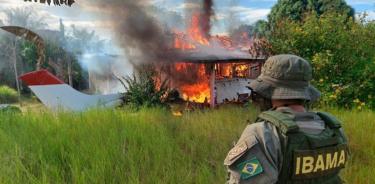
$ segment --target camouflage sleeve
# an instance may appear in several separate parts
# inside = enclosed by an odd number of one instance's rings
[[[227,183],[230,184],[246,184],[250,183],[263,184],[269,184],[276,183],[278,178],[278,174],[281,168],[282,158],[281,148],[279,138],[275,127],[267,123],[261,122],[259,123],[255,123],[247,126],[237,143],[229,152],[224,162],[228,169],[229,177]]]

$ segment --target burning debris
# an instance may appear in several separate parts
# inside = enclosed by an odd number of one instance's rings
[[[249,95],[250,91],[245,88],[250,79],[254,78],[259,75],[261,65],[264,58],[262,57],[257,58],[249,53],[253,40],[244,35],[240,42],[236,42],[225,36],[207,36],[207,32],[203,32],[201,19],[206,19],[205,15],[198,12],[193,12],[189,26],[186,34],[182,32],[175,32],[173,49],[179,50],[179,61],[172,64],[168,63],[164,67],[160,69],[171,81],[171,85],[179,90],[183,98],[187,101],[202,103],[204,104],[209,103],[213,106],[218,103],[222,103],[232,101],[238,101],[241,95],[245,94]],[[227,83],[228,87],[223,87]],[[230,89],[225,89],[231,86]]]
[[[203,0],[199,7],[191,10],[186,31],[165,29],[159,21],[149,13],[150,3],[146,0],[135,1],[131,0],[111,0],[104,2],[97,0],[95,2],[96,6],[102,7],[111,18],[111,24],[116,35],[117,40],[126,53],[129,61],[133,64],[136,69],[141,67],[144,64],[150,64],[155,65],[161,79],[168,79],[170,87],[178,89],[183,99],[188,101],[214,105],[226,101],[238,100],[240,95],[250,92],[244,88],[252,77],[258,75],[262,62],[265,58],[262,56],[254,55],[250,53],[255,42],[252,38],[248,38],[244,33],[239,42],[231,40],[229,36],[213,36],[210,34],[211,28],[211,20],[214,15],[213,0]],[[237,86],[230,90],[226,89],[230,86]],[[219,82],[224,79],[227,82]],[[218,93],[223,93],[223,97]]]

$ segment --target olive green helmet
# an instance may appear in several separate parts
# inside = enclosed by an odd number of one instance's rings
[[[299,99],[308,101],[312,102],[317,100],[320,96],[320,92],[314,87],[309,83],[312,78],[312,69],[309,63],[304,59],[300,57],[293,55],[278,55],[271,57],[267,60],[262,68],[261,74],[258,78],[251,82],[249,87],[254,91],[259,94],[265,98],[270,99]]]

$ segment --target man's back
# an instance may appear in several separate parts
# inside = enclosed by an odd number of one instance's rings
[[[258,117],[256,123],[247,126],[236,146],[229,152],[224,163],[228,167],[230,174],[229,183],[255,183],[259,184],[280,183],[341,183],[338,173],[344,166],[348,155],[346,139],[341,128],[341,124],[332,116],[328,114],[307,112],[305,107],[318,100],[321,94],[310,82],[312,78],[312,68],[309,62],[298,56],[285,54],[269,57],[263,66],[260,76],[249,84],[251,91],[251,99],[254,105],[264,111]]]
[[[229,152],[224,164],[228,166],[230,177],[227,183],[296,183],[301,182],[306,183],[319,181],[319,183],[325,183],[322,181],[334,180],[334,183],[340,183],[338,176],[334,172],[338,171],[341,167],[327,167],[327,155],[330,156],[330,163],[335,157],[336,143],[329,144],[326,140],[331,140],[331,136],[335,133],[319,115],[313,112],[293,112],[290,108],[282,107],[273,112],[261,114],[258,122],[248,125],[244,131],[235,147]],[[327,143],[317,147],[312,147],[308,139],[304,142],[306,135],[310,136]],[[292,134],[285,128],[287,125],[291,129],[299,129]],[[289,116],[293,122],[286,122],[284,126],[282,121],[287,121]],[[304,151],[300,157],[295,157],[299,151]],[[316,178],[322,178],[324,175],[328,179],[313,179]],[[325,153],[319,153],[319,151],[325,151]],[[275,117],[266,117],[273,115]]]

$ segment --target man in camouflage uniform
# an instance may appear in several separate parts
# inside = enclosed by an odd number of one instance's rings
[[[342,130],[340,122],[331,115],[323,112],[307,112],[306,105],[317,100],[321,93],[308,83],[312,78],[312,70],[310,64],[302,58],[294,55],[278,55],[269,58],[266,62],[259,77],[250,84],[253,102],[263,110],[268,110],[261,113],[255,123],[248,125],[235,146],[229,152],[224,162],[228,168],[229,174],[228,183],[232,184],[245,183],[259,184],[286,183],[343,183],[338,174],[346,164],[348,157],[347,140]]]

